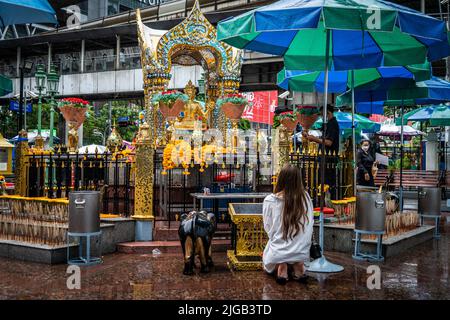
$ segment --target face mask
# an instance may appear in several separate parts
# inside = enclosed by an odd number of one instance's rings
[[[368,152],[368,151],[370,147],[368,146],[362,146],[362,150],[366,152]]]

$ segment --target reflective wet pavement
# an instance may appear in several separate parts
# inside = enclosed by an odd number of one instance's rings
[[[104,256],[104,264],[81,269],[81,290],[68,290],[66,284],[67,278],[66,265],[51,266],[11,260],[0,258],[0,299],[230,299],[450,299],[450,281],[449,277],[450,257],[450,224],[446,223],[441,230],[442,234],[441,240],[432,240],[418,246],[401,255],[389,259],[384,263],[379,264],[382,274],[381,290],[368,290],[366,283],[368,275],[367,268],[372,263],[355,261],[347,254],[327,252],[327,259],[346,267],[342,273],[312,278],[307,286],[292,282],[284,286],[277,285],[273,279],[262,272],[232,272],[227,268],[225,253],[214,254],[216,266],[214,272],[206,275],[183,276],[181,256],[177,254],[164,254],[160,256],[116,254]]]

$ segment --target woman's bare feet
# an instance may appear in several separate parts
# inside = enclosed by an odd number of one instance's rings
[[[282,263],[284,264],[279,264],[277,267],[276,279],[277,283],[282,284],[286,284],[288,279],[288,267],[286,263]]]
[[[305,270],[304,265],[302,262],[298,262],[293,265],[294,277],[298,278],[304,275],[305,274]]]
[[[293,265],[293,279],[302,283],[306,283],[307,277],[305,270],[304,264],[302,262],[298,262]]]

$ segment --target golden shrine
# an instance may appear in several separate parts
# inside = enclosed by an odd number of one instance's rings
[[[195,135],[208,128],[216,128],[224,132],[228,126],[228,120],[232,120],[217,104],[217,100],[225,95],[237,93],[241,80],[240,76],[243,59],[243,52],[217,40],[216,30],[201,11],[197,0],[192,10],[184,21],[169,31],[155,30],[143,25],[139,9],[136,13],[139,43],[141,50],[141,59],[143,67],[144,89],[146,116],[144,124],[140,127],[136,144],[136,170],[135,213],[134,218],[139,221],[154,221],[152,209],[153,198],[154,168],[153,159],[156,148],[165,146],[172,147],[168,143],[172,140],[174,131],[187,131]],[[191,80],[187,83],[183,93],[167,91],[172,77],[171,72],[173,65],[190,66],[198,65],[203,68],[205,81],[205,92],[204,103],[195,100],[197,90]],[[186,170],[190,162],[183,164]],[[241,114],[245,106],[241,106]]]

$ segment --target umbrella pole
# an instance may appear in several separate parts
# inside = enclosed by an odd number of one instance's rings
[[[404,147],[404,102],[402,98],[401,113],[401,138],[400,155],[401,159],[400,160],[400,188],[399,186],[400,192],[400,212],[403,212],[403,167]]]
[[[294,129],[293,136],[293,153],[295,154],[297,151],[297,141],[296,130],[298,122],[296,122],[296,128]],[[293,102],[293,114],[296,115],[296,111],[295,98],[295,90],[293,93],[292,104]]]
[[[352,108],[352,145],[353,159],[352,163],[353,175],[353,192],[355,197],[356,195],[356,187],[357,183],[356,182],[357,178],[356,167],[356,144],[355,123],[355,100],[354,79],[354,70],[351,70],[351,76]]]
[[[321,180],[320,213],[320,228],[319,243],[322,250],[322,257],[315,260],[311,263],[307,269],[309,272],[326,273],[331,273],[340,272],[344,270],[342,266],[331,263],[326,260],[324,253],[324,210],[325,192],[324,188],[325,178],[325,140],[325,134],[328,120],[327,119],[328,90],[329,62],[330,38],[330,30],[326,28],[326,46],[325,77],[324,96],[323,119],[322,150],[320,169],[321,169],[321,175],[320,182]]]

